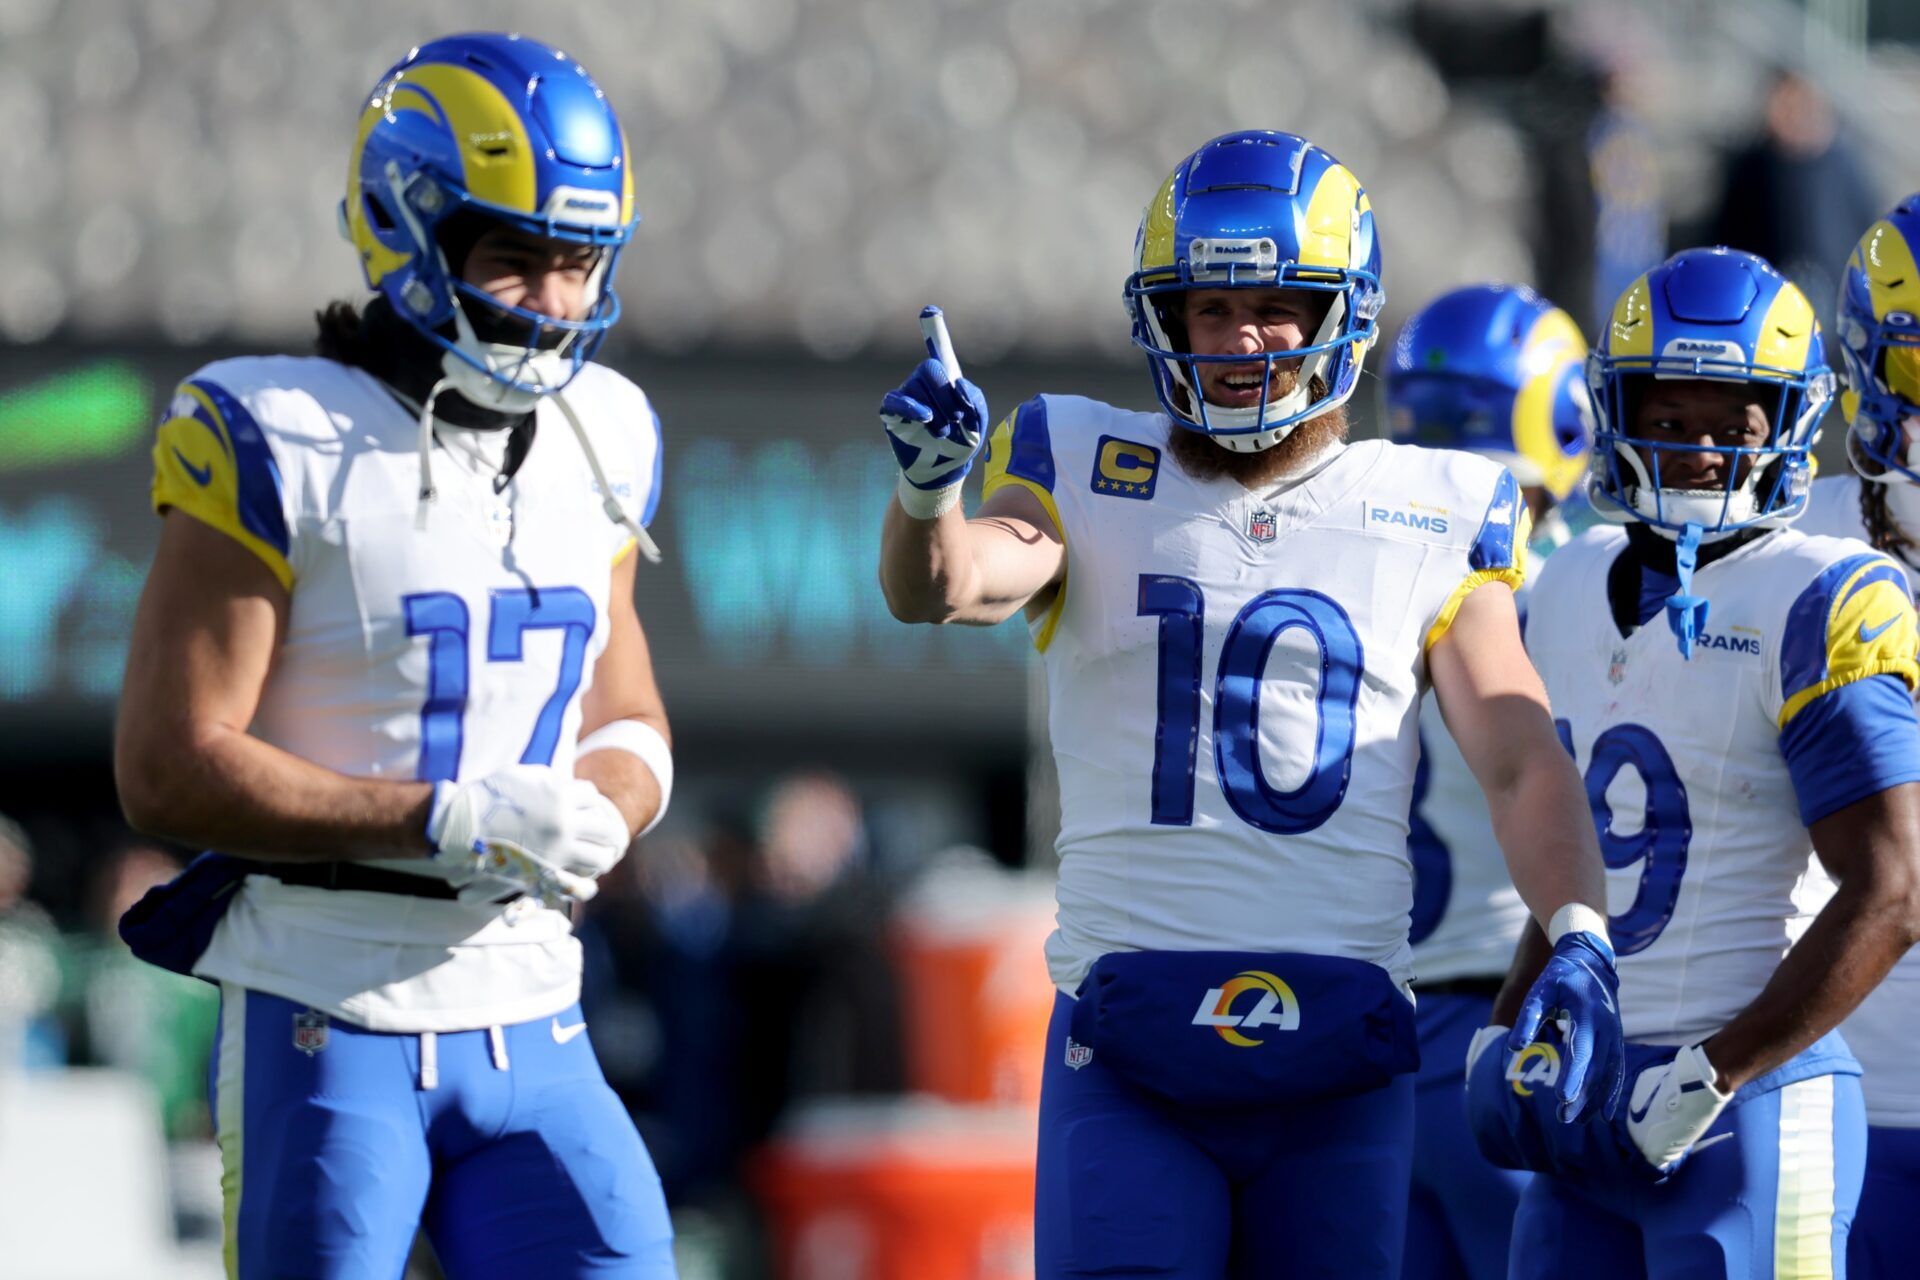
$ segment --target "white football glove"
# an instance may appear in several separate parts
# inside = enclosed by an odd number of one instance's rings
[[[1720,1091],[1715,1084],[1717,1074],[1700,1044],[1682,1048],[1670,1062],[1653,1064],[1640,1072],[1632,1084],[1628,1112],[1628,1135],[1649,1163],[1664,1171],[1682,1159],[1711,1126],[1734,1095]]]
[[[461,902],[487,902],[518,889],[553,907],[591,899],[598,891],[594,881],[622,857],[630,840],[627,826],[617,807],[590,782],[538,765],[515,765],[463,784],[439,785],[427,834],[437,847],[433,860],[452,871]]]

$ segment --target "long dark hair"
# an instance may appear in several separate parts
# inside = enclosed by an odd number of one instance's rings
[[[369,340],[364,319],[356,305],[346,301],[333,301],[315,314],[317,330],[313,346],[317,355],[347,365],[372,370]]]
[[[1908,552],[1915,549],[1916,543],[1901,530],[1890,512],[1885,483],[1875,483],[1863,480],[1860,486],[1860,509],[1868,541],[1875,549],[1895,555],[1911,564],[1916,560]]]

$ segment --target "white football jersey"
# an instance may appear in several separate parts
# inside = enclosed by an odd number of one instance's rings
[[[1608,606],[1608,571],[1627,545],[1624,529],[1592,529],[1554,555],[1538,576],[1528,602],[1528,649],[1546,684],[1562,737],[1586,779],[1605,859],[1610,930],[1619,959],[1621,1013],[1629,1040],[1667,1044],[1694,1043],[1718,1030],[1755,998],[1832,890],[1801,817],[1821,799],[1798,795],[1781,743],[1821,696],[1870,675],[1891,671],[1914,683],[1914,617],[1901,577],[1885,557],[1856,541],[1776,530],[1697,570],[1692,591],[1711,603],[1691,659],[1683,658],[1663,612],[1623,638]]]
[[[1044,656],[1062,808],[1057,928],[1047,948],[1054,982],[1073,991],[1097,956],[1115,950],[1235,950],[1314,953],[1372,961],[1404,985],[1410,978],[1408,812],[1418,754],[1416,713],[1427,684],[1425,657],[1471,589],[1491,580],[1519,585],[1527,526],[1515,483],[1503,467],[1474,455],[1367,441],[1335,450],[1306,478],[1254,493],[1230,478],[1195,480],[1168,453],[1169,418],[1051,395],[1026,403],[994,434],[985,492],[1018,483],[1047,507],[1066,544],[1066,577],[1033,634]]]
[[[1920,951],[1909,951],[1842,1026],[1843,1033],[1864,1068],[1863,1085],[1870,1124],[1888,1127],[1920,1127]],[[1860,508],[1862,482],[1857,475],[1845,474],[1819,480],[1812,487],[1807,509],[1793,526],[1803,532],[1865,539],[1866,531]],[[1913,568],[1896,555],[1893,559],[1907,573],[1910,589],[1915,575]]]
[[[492,488],[506,433],[439,428],[424,528],[419,528],[417,419],[368,373],[324,359],[273,357],[218,361],[183,382],[155,443],[155,507],[177,508],[229,534],[255,552],[292,592],[287,626],[250,732],[273,745],[345,775],[411,780],[471,779],[521,761],[572,770],[584,695],[607,640],[612,565],[631,546],[628,534],[606,517],[583,449],[555,405],[541,401],[532,449],[502,494]],[[581,958],[566,915],[525,899],[506,909],[387,893],[326,890],[253,875],[236,896],[195,972],[306,1003],[373,1030],[450,1031],[524,1021],[566,1009],[578,996]],[[615,372],[589,364],[563,394],[586,428],[621,507],[644,522],[658,497],[658,424],[643,392]],[[418,876],[444,874],[425,858],[367,864]]]

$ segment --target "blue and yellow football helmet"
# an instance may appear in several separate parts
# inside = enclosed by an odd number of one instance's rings
[[[1811,475],[1810,450],[1836,386],[1812,307],[1800,289],[1757,255],[1717,247],[1681,251],[1634,282],[1619,298],[1587,368],[1597,418],[1588,495],[1599,517],[1618,522],[1640,521],[1675,539],[1689,530],[1698,541],[1746,528],[1786,524],[1803,511]],[[1756,447],[1653,443],[1631,438],[1632,384],[1647,378],[1747,382],[1771,400],[1769,439]],[[1701,451],[1731,456],[1725,485],[1712,491],[1663,486],[1659,480],[1664,456]]]
[[[397,315],[445,351],[445,373],[468,399],[499,409],[521,409],[565,385],[592,354],[620,314],[611,275],[634,226],[631,161],[625,134],[603,94],[581,65],[555,49],[518,35],[471,34],[446,37],[417,47],[381,77],[362,112],[341,212],[342,232],[357,249],[367,284],[387,297]],[[600,249],[589,284],[590,312],[580,320],[562,320],[500,303],[450,270],[441,237],[450,220],[476,214],[533,235]]]
[[[1543,488],[1557,501],[1565,499],[1586,472],[1594,417],[1585,375],[1587,344],[1572,317],[1525,286],[1488,284],[1464,287],[1440,296],[1404,324],[1393,350],[1386,390],[1393,439],[1409,443],[1464,449],[1485,454],[1505,464],[1522,486]]]
[[[1146,352],[1160,403],[1176,420],[1235,451],[1250,452],[1272,447],[1299,423],[1345,403],[1354,390],[1384,302],[1371,202],[1353,174],[1326,151],[1291,133],[1252,131],[1224,135],[1207,143],[1177,166],[1146,208],[1136,241],[1135,269],[1124,286],[1134,342]],[[1277,288],[1320,291],[1334,295],[1324,322],[1305,347],[1265,357],[1270,387],[1276,361],[1301,360],[1297,387],[1287,395],[1244,408],[1209,406],[1199,392],[1199,363],[1250,363],[1247,356],[1194,356],[1187,348],[1180,313],[1169,306],[1186,289]]]
[[[1908,441],[1906,423],[1920,436],[1920,194],[1915,192],[1867,230],[1850,256],[1839,288],[1835,320],[1841,356],[1842,410],[1849,424],[1847,449],[1857,471],[1872,482],[1896,479],[1920,484],[1920,440]]]

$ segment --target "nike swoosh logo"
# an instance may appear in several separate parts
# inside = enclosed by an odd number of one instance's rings
[[[1695,1143],[1690,1150],[1691,1155],[1697,1155],[1702,1151],[1716,1144],[1732,1138],[1736,1135],[1730,1131],[1707,1138]]]
[[[1643,1122],[1652,1105],[1654,1098],[1650,1095],[1645,1105],[1636,1110],[1629,1104],[1629,1117],[1631,1122],[1636,1123]],[[1653,1091],[1656,1095],[1658,1090]]]
[[[557,1044],[564,1044],[570,1041],[586,1030],[587,1025],[584,1021],[566,1026],[559,1025],[557,1018],[552,1020],[550,1026],[552,1037]]]
[[[1877,626],[1869,630],[1864,622],[1859,625],[1858,636],[1859,642],[1863,644],[1870,643],[1898,621],[1900,615],[1896,614]]]
[[[197,467],[186,458],[176,446],[172,450],[182,466],[199,486],[204,487],[210,483],[212,469],[210,464],[203,466]]]

